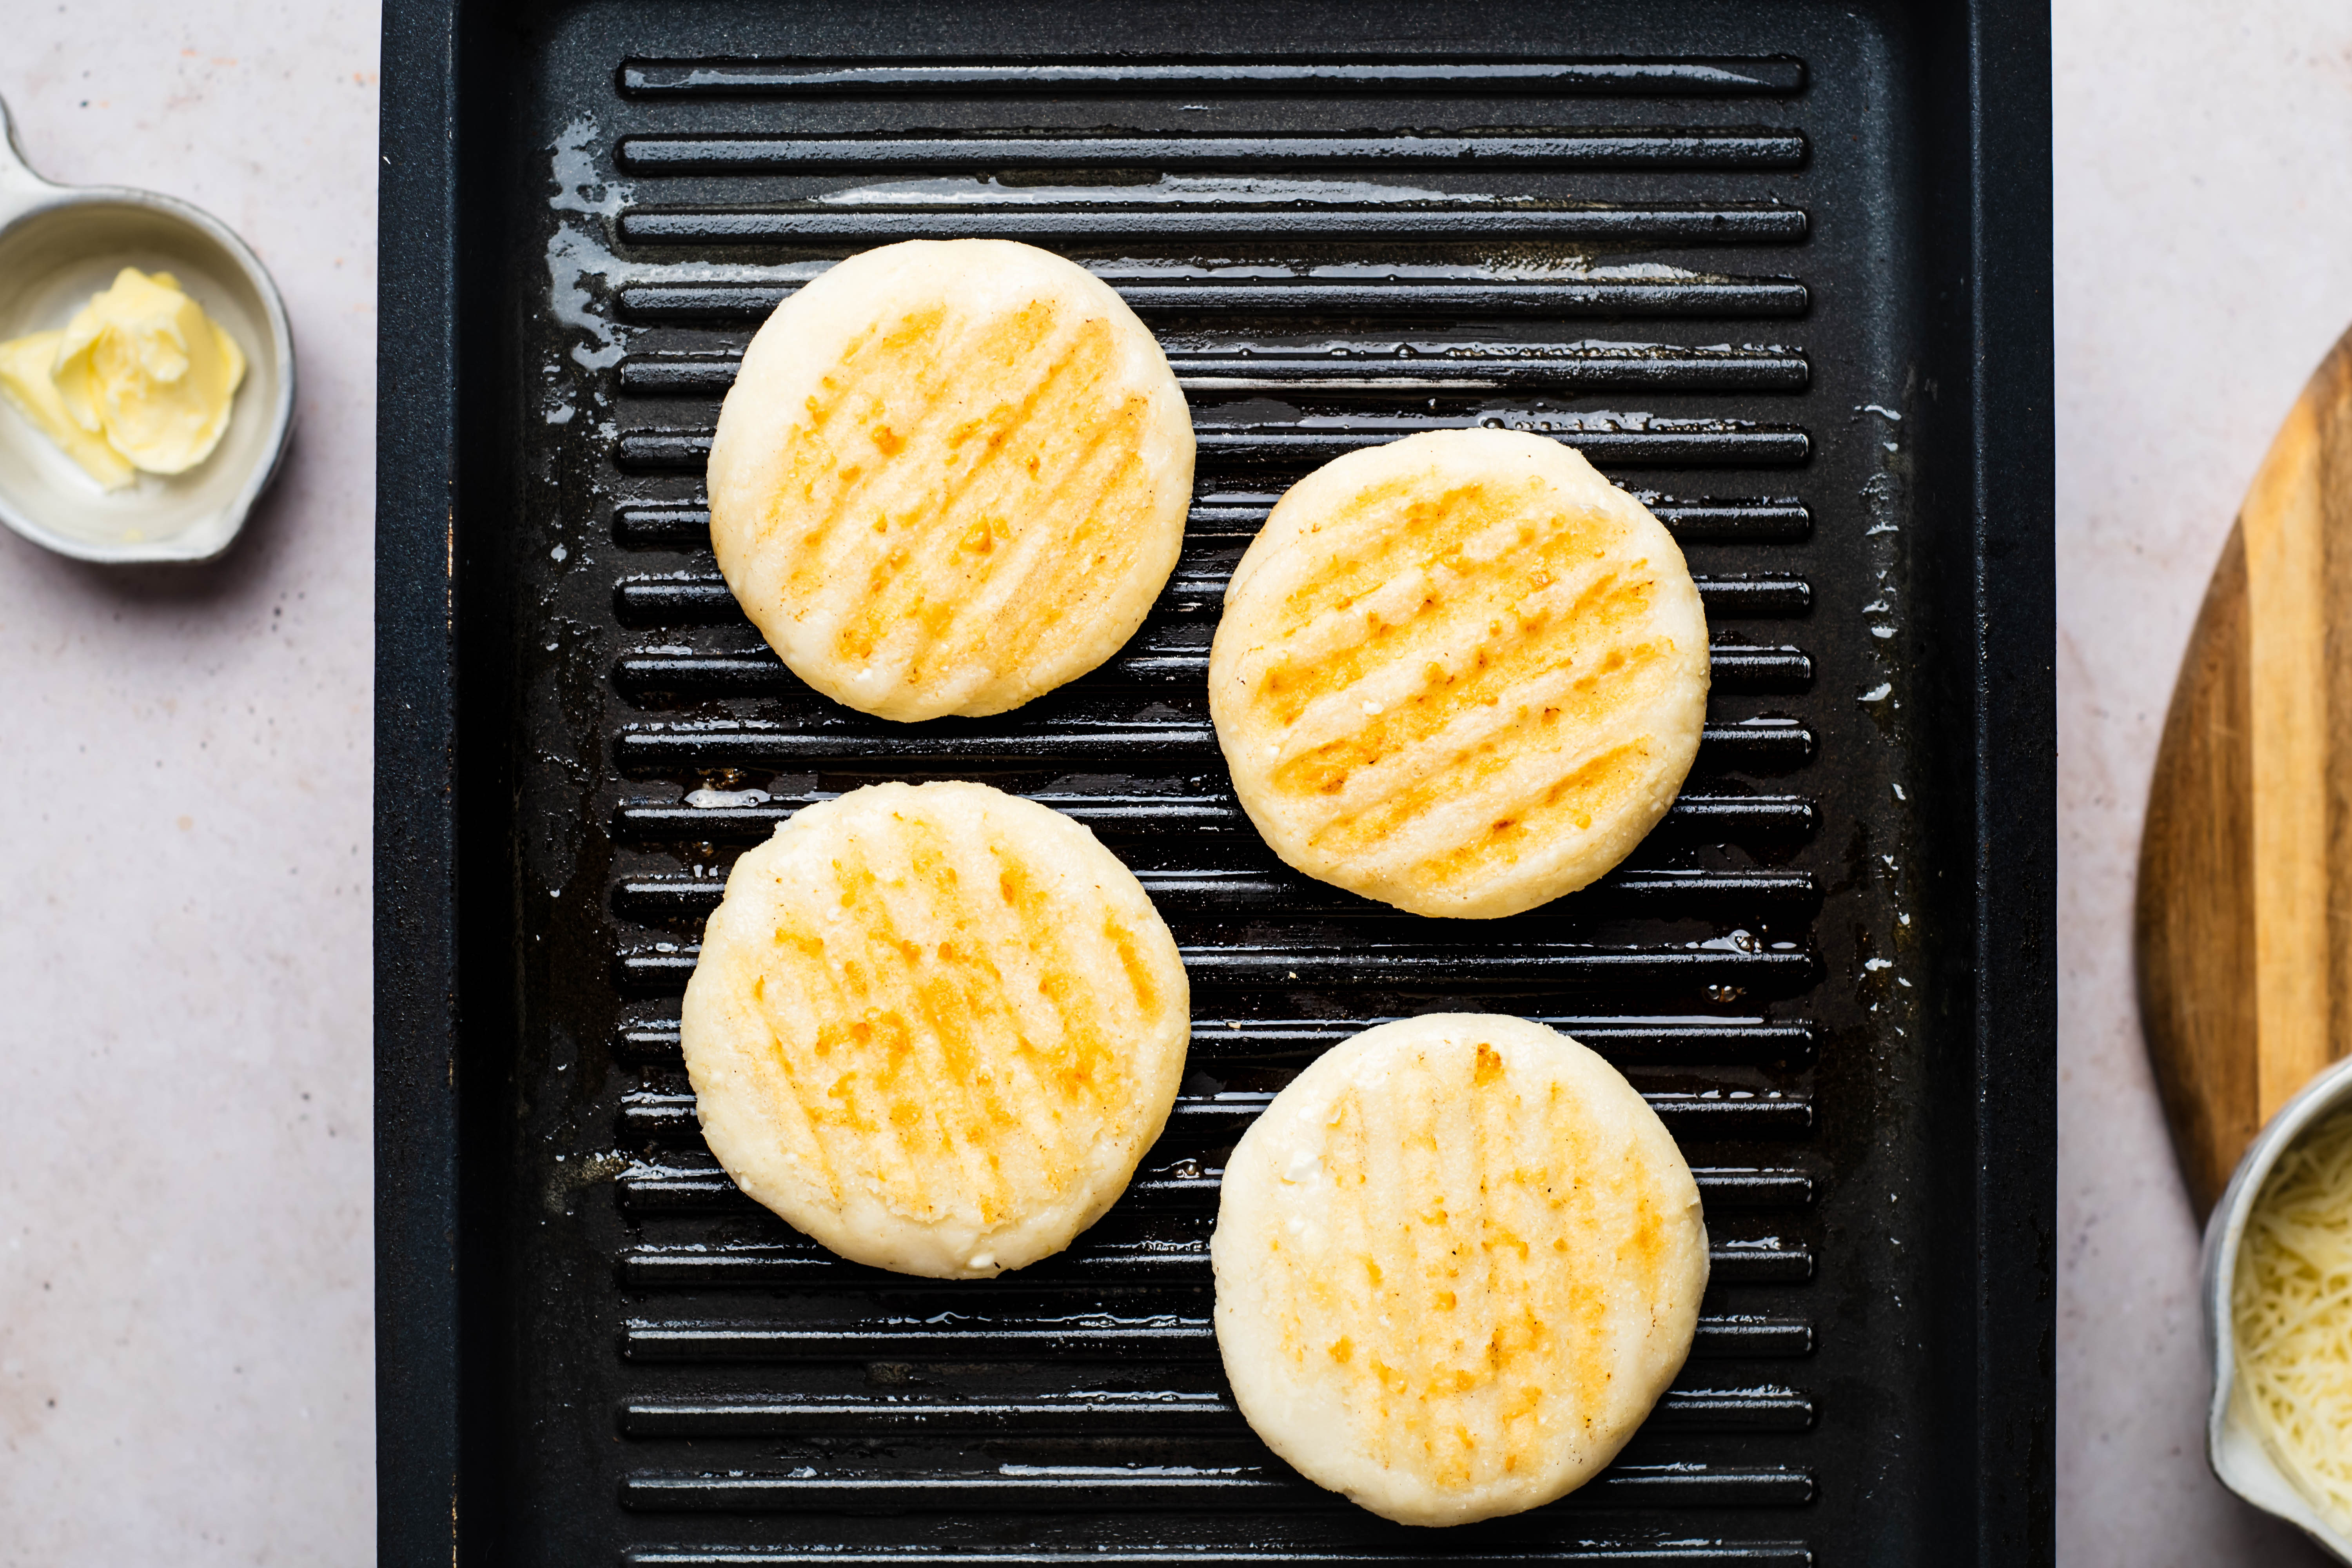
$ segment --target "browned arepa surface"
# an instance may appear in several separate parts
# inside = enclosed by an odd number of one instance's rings
[[[1709,1268],[1696,1184],[1674,1141],[1639,1094],[1599,1056],[1542,1025],[1502,1016],[1431,1015],[1376,1026],[1331,1049],[1282,1091],[1241,1140],[1226,1167],[1213,1247],[1219,1346],[1238,1405],[1258,1435],[1307,1478],[1400,1523],[1459,1524],[1538,1506],[1580,1486],[1612,1459],[1687,1357]]]
[[[887,1269],[944,1278],[986,1278],[1057,1252],[1112,1205],[1167,1119],[1181,1079],[1189,1036],[1189,986],[1174,942],[1135,877],[1082,826],[1042,805],[972,783],[875,785],[803,809],[736,862],[686,993],[680,1032],[702,1129],[712,1152],[744,1192],[837,1254]]]
[[[908,241],[849,258],[786,299],[754,337],[721,411],[708,465],[712,542],[721,573],[745,612],[792,671],[829,698],[900,721],[1006,711],[1097,667],[1133,636],[1176,563],[1189,506],[1195,447],[1184,398],[1156,341],[1112,289],[1073,263],[1032,247],[999,240]]]
[[[1514,914],[1584,886],[1620,862],[1671,806],[1699,745],[1710,679],[1706,615],[1677,544],[1637,500],[1603,479],[1577,451],[1542,436],[1486,429],[1427,433],[1337,458],[1284,495],[1232,577],[1210,664],[1212,714],[1242,805],[1276,854],[1302,872],[1419,914],[1480,918]]]

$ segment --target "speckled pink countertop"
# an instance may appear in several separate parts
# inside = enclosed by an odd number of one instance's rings
[[[8,0],[0,5],[0,86],[34,166],[59,182],[137,184],[196,201],[240,232],[275,274],[292,320],[301,384],[296,441],[280,481],[225,560],[195,569],[88,568],[0,536],[0,994],[7,1090],[0,1095],[0,1564],[353,1564],[373,1556],[370,866],[377,16],[371,0],[157,5],[149,0]]]
[[[301,360],[300,427],[288,473],[230,557],[195,571],[110,574],[57,560],[0,534],[0,964],[9,1085],[0,1117],[0,1563],[353,1563],[373,1555],[369,865],[376,14],[372,4],[20,0],[1,15],[0,85],[36,165],[58,180],[147,184],[206,205],[254,244],[285,290]],[[2072,1568],[2301,1563],[2318,1555],[2238,1507],[2202,1463],[2194,1234],[2149,1087],[2131,994],[2126,914],[2145,783],[2182,641],[2241,490],[2305,373],[2352,317],[2352,9],[2335,0],[2056,0],[2062,1045],[2058,1395],[2059,1558]]]

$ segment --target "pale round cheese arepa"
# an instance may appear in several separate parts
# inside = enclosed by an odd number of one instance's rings
[[[1390,1520],[1423,1526],[1467,1522],[1541,1505],[1583,1484],[1615,1456],[1685,1361],[1709,1268],[1696,1184],[1671,1136],[1622,1076],[1582,1046],[1533,1021],[1486,1015],[1434,1015],[1378,1026],[1333,1048],[1283,1090],[1241,1140],[1227,1164],[1213,1247],[1217,1342],[1240,1409],[1265,1442],[1308,1479]]]
[[[736,862],[686,993],[680,1032],[703,1133],[713,1154],[744,1192],[840,1256],[887,1269],[940,1278],[987,1278],[1057,1252],[1112,1205],[1167,1119],[1181,1076],[1189,1035],[1188,980],[1172,938],[1134,876],[1082,826],[1041,805],[973,783],[873,785],[800,811]]]
[[[1619,862],[1671,806],[1699,745],[1710,676],[1705,614],[1677,544],[1641,503],[1598,475],[1580,453],[1543,436],[1482,429],[1428,433],[1340,457],[1285,494],[1232,577],[1210,664],[1212,716],[1242,805],[1277,856],[1305,873],[1415,913],[1478,918],[1515,914],[1588,884]]]
[[[1008,710],[1097,667],[1133,635],[1177,561],[1190,499],[1195,445],[1184,397],[1154,338],[1110,288],[1068,260],[1013,241],[907,241],[847,258],[786,299],[753,338],[720,414],[707,468],[712,541],[721,572],[742,608],[791,669],[826,696],[871,714],[903,721]]]

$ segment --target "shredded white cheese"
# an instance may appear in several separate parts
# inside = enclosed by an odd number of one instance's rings
[[[2352,1534],[2352,1112],[2340,1112],[2309,1129],[2283,1153],[2266,1179],[2247,1220],[2232,1280],[2232,1314],[2238,1378],[2259,1436],[2278,1467],[2337,1529]]]

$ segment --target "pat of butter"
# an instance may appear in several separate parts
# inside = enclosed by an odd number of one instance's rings
[[[233,396],[245,374],[245,357],[229,336],[166,274],[147,275],[128,267],[67,324],[53,374],[65,405],[86,432],[102,429],[108,443],[142,470],[164,475],[183,472],[210,455],[229,424]]]
[[[136,473],[131,464],[98,435],[85,431],[66,409],[51,374],[64,332],[58,329],[0,342],[0,393],[47,437],[67,453],[106,490],[119,489],[132,483]]]
[[[122,466],[162,475],[183,473],[209,457],[227,427],[247,361],[233,339],[166,273],[147,274],[126,267],[58,333],[37,333],[0,346],[10,369],[6,380],[12,400],[107,489],[130,482]],[[33,375],[45,339],[49,358],[46,377]],[[59,429],[58,412],[78,435]],[[93,441],[117,460],[110,463],[92,447]]]

